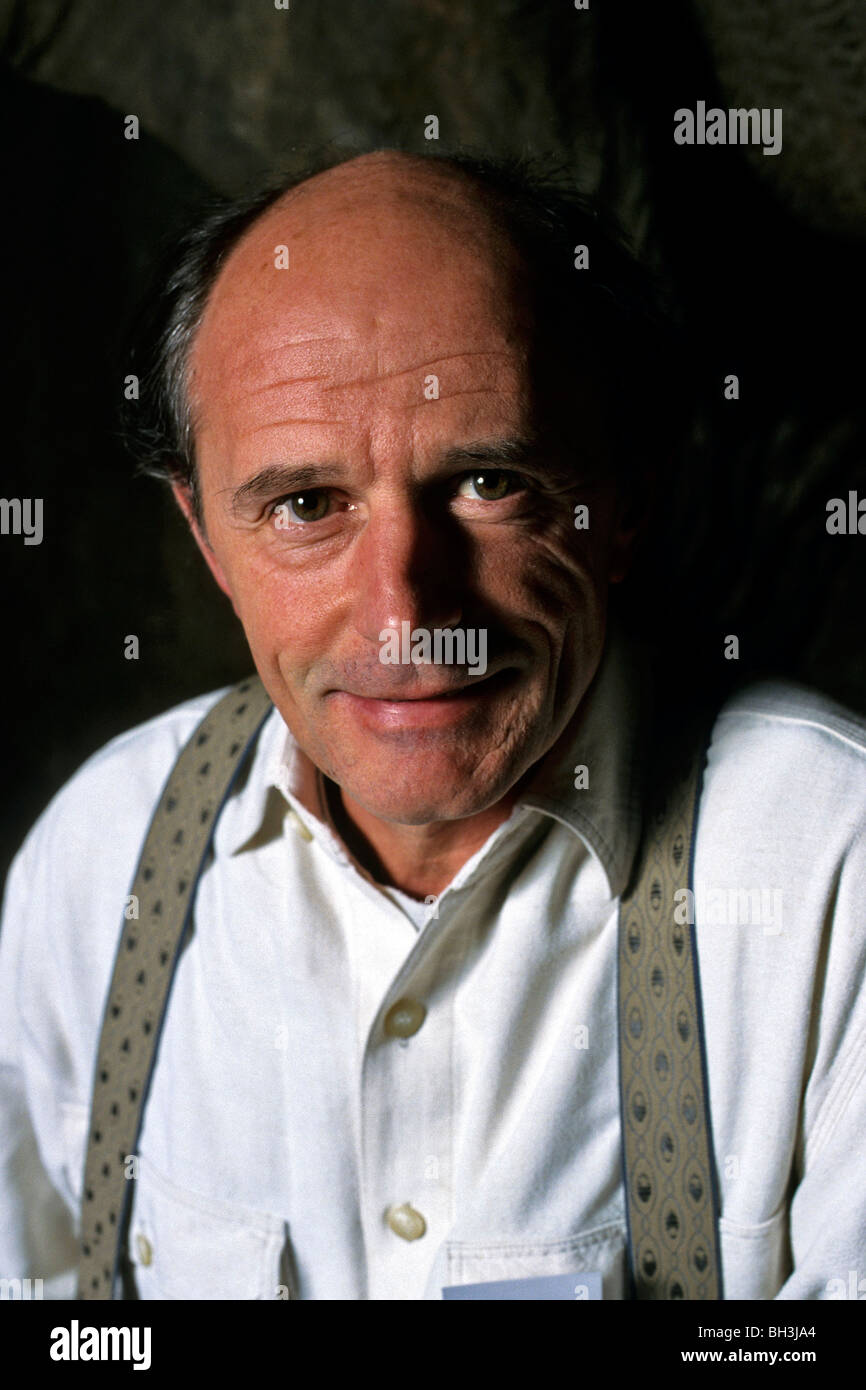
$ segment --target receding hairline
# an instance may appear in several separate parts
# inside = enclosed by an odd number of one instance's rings
[[[423,190],[438,186],[442,193],[449,188],[455,190],[456,197],[442,201],[466,204],[473,202],[486,207],[494,206],[496,200],[492,191],[471,171],[446,155],[433,157],[394,150],[381,150],[361,154],[313,174],[290,187],[262,212],[261,217],[299,201],[331,191],[339,193],[341,186],[357,183],[366,190],[378,174],[396,196],[425,201]]]
[[[505,206],[497,212],[495,194],[469,172],[444,156],[434,158],[393,151],[378,151],[358,156],[319,172],[294,185],[261,210],[234,243],[210,285],[190,337],[186,356],[185,391],[188,416],[193,436],[201,427],[201,404],[196,391],[196,362],[203,337],[225,301],[248,294],[249,284],[241,270],[239,287],[234,277],[245,256],[250,256],[252,274],[258,278],[258,251],[252,252],[259,238],[269,246],[274,235],[292,242],[291,207],[314,196],[324,201],[322,210],[298,230],[314,238],[326,234],[328,225],[339,222],[347,212],[357,213],[355,193],[365,202],[381,206],[384,196],[417,212],[419,221],[430,219],[441,224],[463,252],[470,248],[496,272],[513,282],[532,269],[519,252],[509,228]]]
[[[353,204],[352,189],[368,200],[372,185],[386,188],[392,198],[412,203],[420,216],[437,220],[466,244],[467,229],[472,229],[472,241],[499,270],[534,272],[531,263],[520,249],[508,216],[513,195],[488,183],[486,169],[444,154],[415,154],[389,148],[366,152],[313,171],[282,191],[264,195],[266,199],[213,265],[192,319],[188,320],[177,383],[189,458],[187,476],[197,517],[201,518],[194,440],[200,428],[201,405],[195,385],[197,355],[203,329],[224,294],[231,294],[232,272],[254,239],[283,218],[283,235],[292,236],[284,221],[293,208],[313,198],[331,195],[330,217],[334,222]],[[329,218],[322,217],[323,229]]]
[[[139,457],[139,472],[189,487],[195,509],[199,505],[194,440],[188,392],[191,351],[218,283],[237,249],[277,206],[284,210],[321,189],[390,188],[430,207],[438,200],[439,216],[459,216],[462,229],[477,226],[479,247],[513,250],[545,334],[564,364],[585,354],[572,329],[577,318],[587,324],[593,364],[614,406],[609,411],[619,465],[630,477],[648,451],[648,423],[655,453],[667,449],[671,425],[668,393],[659,387],[669,369],[672,325],[656,278],[639,262],[612,213],[576,185],[574,171],[559,159],[531,154],[498,157],[470,150],[409,152],[381,148],[347,157],[314,156],[301,173],[271,181],[234,200],[216,198],[182,237],[153,286],[152,309],[145,317],[143,406],[124,414],[125,437]],[[577,275],[576,245],[592,246],[592,258]],[[503,231],[503,238],[479,232],[485,223]],[[292,241],[291,228],[274,242]],[[329,211],[343,206],[337,198]]]
[[[239,236],[211,284],[204,309],[228,271],[262,230],[279,222],[290,235],[289,219],[294,209],[301,217],[312,201],[312,223],[320,219],[323,227],[365,202],[386,200],[396,207],[403,203],[416,210],[420,219],[427,217],[437,220],[457,235],[464,234],[469,226],[476,230],[478,242],[493,250],[516,249],[508,221],[506,201],[469,170],[445,156],[433,157],[388,150],[364,153],[315,173],[286,190],[261,210]]]

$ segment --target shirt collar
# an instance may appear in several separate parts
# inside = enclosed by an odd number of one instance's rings
[[[588,691],[565,731],[536,767],[517,805],[551,817],[577,834],[602,865],[613,897],[619,897],[628,882],[641,830],[639,750],[642,718],[648,692],[645,662],[615,624],[610,625],[599,668]],[[347,852],[333,829],[326,804],[323,775],[300,748],[276,708],[265,721],[254,755],[224,808],[215,833],[215,852],[231,854],[260,845],[280,834],[286,814],[294,816],[295,826],[305,838],[317,838],[343,861]],[[586,768],[588,785],[575,788],[575,768]]]
[[[564,733],[539,763],[519,802],[553,817],[580,837],[602,865],[613,897],[620,897],[630,877],[641,833],[641,785],[640,750],[649,694],[649,670],[644,654],[627,640],[620,626],[611,622],[600,664],[593,682]]]

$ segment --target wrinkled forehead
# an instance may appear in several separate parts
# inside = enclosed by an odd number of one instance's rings
[[[359,355],[384,372],[409,369],[414,355],[420,365],[431,360],[494,350],[523,353],[532,329],[525,286],[525,269],[498,216],[471,181],[424,169],[343,166],[294,190],[258,220],[227,259],[211,293],[191,354],[191,386],[200,410],[221,396],[229,379],[236,385],[272,372],[278,363],[290,374],[343,375]]]

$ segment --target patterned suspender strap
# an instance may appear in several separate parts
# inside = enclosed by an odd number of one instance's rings
[[[621,900],[619,923],[618,990],[620,1090],[623,1160],[633,1295],[640,1299],[716,1300],[723,1298],[717,1234],[718,1200],[712,1144],[695,938],[690,896],[694,825],[710,729],[707,720],[691,721],[674,734],[659,737],[647,794],[644,833],[631,883]]]
[[[216,821],[241,765],[272,705],[258,677],[250,677],[222,698],[201,722],[172,769],[149,828],[131,890],[138,903],[138,918],[124,921],[104,1014],[97,1056],[83,1188],[78,1299],[110,1299],[116,1296],[125,1260],[127,1226],[131,1207],[130,1158],[134,1157],[172,981],[190,919],[196,887],[209,850]]]

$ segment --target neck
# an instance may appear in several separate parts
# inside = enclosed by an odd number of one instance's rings
[[[418,825],[405,825],[381,820],[367,811],[337,786],[327,783],[329,809],[337,831],[354,857],[379,883],[393,887],[419,900],[440,895],[463,866],[510,815],[519,793],[516,786],[497,804],[469,818]]]

